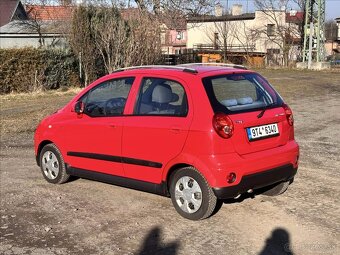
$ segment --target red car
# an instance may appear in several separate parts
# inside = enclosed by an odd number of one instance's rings
[[[267,186],[265,194],[276,195],[284,193],[293,179],[298,169],[299,147],[294,138],[294,121],[292,111],[268,82],[260,75],[241,66],[191,64],[180,66],[145,66],[122,69],[99,79],[79,93],[70,103],[42,121],[37,128],[35,135],[35,155],[44,177],[48,182],[58,184],[66,182],[71,175],[105,182],[171,197],[174,206],[179,214],[186,218],[193,220],[208,218],[222,199],[237,198],[242,194]]]

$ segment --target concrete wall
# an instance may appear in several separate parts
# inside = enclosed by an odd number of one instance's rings
[[[0,48],[15,48],[32,47],[36,48],[40,47],[39,38],[38,36],[30,34],[10,34],[12,35],[4,34],[0,34]],[[54,45],[52,46],[57,47],[64,48],[66,44],[67,43],[65,38],[58,37],[52,36],[48,36],[44,38],[45,44],[45,46],[49,46]]]

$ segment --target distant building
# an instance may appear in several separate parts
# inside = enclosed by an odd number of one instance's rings
[[[49,46],[58,47],[65,47],[66,43],[64,31],[62,31],[62,22],[72,19],[73,6],[69,5],[58,6],[40,5],[29,5],[23,6],[21,1],[5,0],[1,0],[0,5],[2,27],[0,27],[0,48],[12,48]]]
[[[12,21],[17,20],[23,20],[28,18],[25,9],[22,4],[21,1],[17,0],[1,0],[0,3],[0,27],[5,25]]]
[[[340,17],[336,18],[335,20],[337,24],[338,29],[337,30],[337,41],[339,41],[340,43]]]
[[[178,18],[175,23],[165,19],[162,25],[161,26],[161,42],[162,50],[163,54],[181,54],[186,48],[188,36],[187,37],[186,24],[186,20],[183,18]]]
[[[255,11],[254,13],[243,13],[242,5],[233,5],[230,13],[224,13],[218,9],[215,11],[215,15],[207,15],[192,17],[187,20],[187,31],[188,37],[187,44],[187,48],[192,48],[203,53],[212,54],[219,54],[223,57],[227,57],[227,59],[240,64],[245,61],[259,64],[265,60],[267,64],[282,65],[285,59],[283,48],[284,43],[290,45],[289,61],[295,61],[299,56],[299,49],[301,42],[301,35],[300,31],[303,20],[303,16],[302,12],[292,11],[288,13],[282,10]],[[279,32],[284,30],[286,32]]]

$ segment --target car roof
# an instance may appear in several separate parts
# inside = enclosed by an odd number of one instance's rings
[[[146,70],[150,74],[154,73],[165,72],[169,74],[172,73],[178,75],[178,72],[189,73],[203,77],[214,75],[230,73],[241,72],[249,72],[246,67],[240,65],[217,63],[191,63],[187,64],[172,66],[158,65],[136,66],[129,67],[115,70],[113,73],[118,73],[123,72],[127,74],[134,73],[145,73]]]

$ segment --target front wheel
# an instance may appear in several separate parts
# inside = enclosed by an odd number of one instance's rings
[[[55,144],[51,143],[44,146],[40,153],[40,165],[42,173],[44,177],[48,182],[56,184],[61,184],[65,182],[69,179],[69,175],[66,172],[65,164],[61,153]]]
[[[172,175],[170,185],[170,193],[173,205],[178,213],[185,218],[192,220],[198,220],[206,218],[210,216],[214,212],[217,203],[217,199],[211,188],[206,180],[198,171],[198,170],[192,167],[186,167],[178,170]]]

